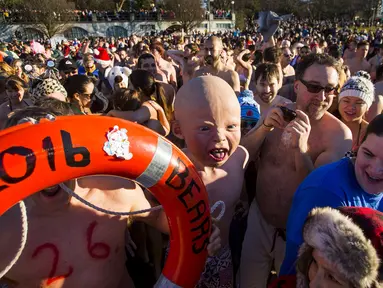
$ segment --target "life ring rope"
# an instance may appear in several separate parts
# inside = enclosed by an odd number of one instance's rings
[[[1,271],[0,272],[0,279],[4,277],[17,262],[21,255],[25,247],[27,241],[28,231],[28,222],[26,208],[24,201],[20,201],[18,204],[20,209],[21,217],[21,225],[22,229],[21,234],[20,246],[14,257],[6,267]]]
[[[0,132],[0,216],[15,204],[23,205],[20,201],[37,191],[75,178],[104,174],[127,178],[142,184],[151,191],[161,204],[166,214],[170,229],[170,251],[160,279],[167,279],[168,283],[165,287],[178,287],[191,288],[195,286],[203,270],[207,255],[207,247],[211,230],[210,206],[206,189],[197,171],[189,159],[179,149],[157,134],[137,124],[119,119],[97,116],[62,116],[53,121],[41,119],[38,124],[24,123]],[[28,230],[26,212],[22,218],[23,234],[18,252],[15,257],[2,273],[4,275],[16,263],[25,245]],[[92,127],[85,136],[83,127]],[[114,137],[122,135],[121,141]],[[159,205],[154,209],[162,209]],[[42,182],[41,175],[45,175]]]

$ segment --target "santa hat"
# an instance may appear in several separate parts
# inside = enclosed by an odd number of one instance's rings
[[[96,61],[101,64],[103,65],[107,65],[111,63],[111,60],[106,49],[104,48],[99,48],[94,50],[95,56]],[[98,53],[96,52],[97,50],[98,52]]]
[[[350,282],[352,287],[361,288],[381,287],[376,284],[381,280],[379,270],[380,262],[379,255],[382,245],[381,232],[383,213],[367,208],[354,207],[353,209],[343,209],[339,210],[328,207],[313,209],[306,220],[303,230],[303,236],[304,242],[300,248],[296,267],[297,271],[297,288],[304,288],[309,287],[308,271],[312,258],[312,253],[315,248],[320,255],[333,265],[338,273]],[[372,233],[364,233],[366,225],[372,227]],[[378,245],[373,245],[374,242],[378,242]]]

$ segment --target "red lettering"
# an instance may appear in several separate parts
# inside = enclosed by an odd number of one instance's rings
[[[57,276],[55,276],[59,260],[59,251],[55,244],[49,243],[45,243],[45,244],[38,246],[35,250],[32,256],[32,258],[36,258],[41,251],[45,249],[49,249],[52,250],[54,255],[53,260],[52,266],[47,280],[47,285],[49,285],[56,281],[68,278],[73,272],[73,267],[69,265],[69,270],[66,274]]]
[[[93,221],[89,226],[87,230],[87,246],[88,252],[92,258],[99,259],[105,259],[109,256],[110,252],[110,246],[106,244],[101,242],[97,242],[93,244],[92,243],[92,238],[94,230],[97,225],[97,221]]]

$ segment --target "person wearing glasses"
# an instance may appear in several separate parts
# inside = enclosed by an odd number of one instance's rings
[[[294,81],[295,71],[293,67],[290,64],[294,57],[294,55],[288,47],[282,49],[282,56],[280,61],[284,79],[283,84],[285,84],[290,83]]]
[[[284,107],[272,107],[266,114],[262,113],[257,125],[244,138],[242,143],[247,149],[249,153],[249,159],[258,159],[258,165],[256,192],[256,196],[249,209],[247,229],[242,248],[240,275],[240,287],[266,287],[272,263],[278,274],[285,255],[286,235],[286,225],[294,193],[305,178],[316,168],[339,160],[350,150],[352,142],[352,133],[346,125],[327,112],[338,90],[340,67],[333,57],[323,54],[312,54],[303,58],[296,71],[296,79],[294,86],[297,96],[296,103],[285,104]]]
[[[92,102],[92,97],[95,86],[91,78],[85,75],[76,75],[69,77],[64,85],[65,90],[66,88],[68,99],[70,100],[72,111],[73,109],[74,114],[79,115],[85,115],[89,113]]]

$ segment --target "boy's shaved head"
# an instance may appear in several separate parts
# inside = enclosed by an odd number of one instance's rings
[[[239,144],[240,138],[240,107],[239,102],[234,91],[228,83],[219,77],[213,76],[203,76],[192,79],[188,82],[178,91],[175,102],[175,122],[173,126],[173,131],[176,136],[185,140],[189,155],[193,157],[194,161],[204,166],[211,166],[216,167],[224,164],[227,160],[235,151]]]

